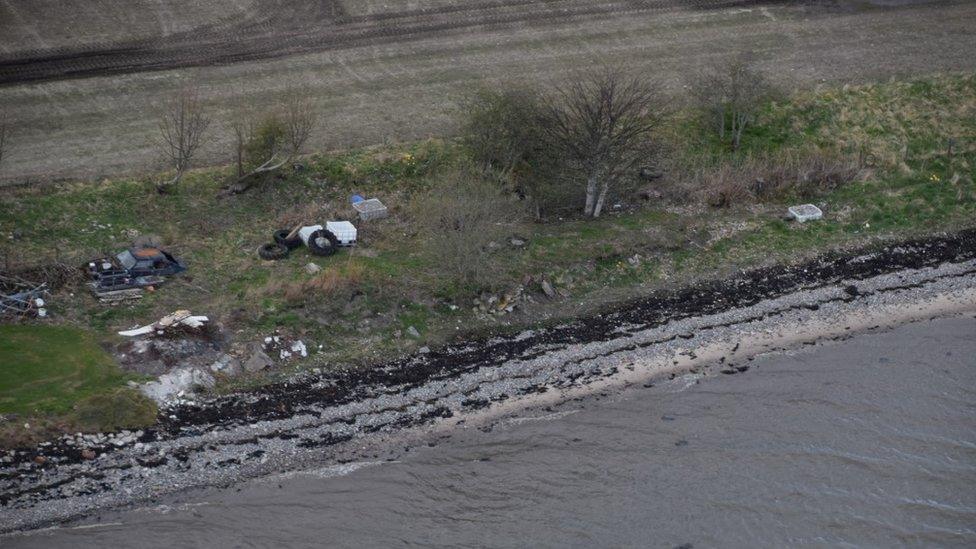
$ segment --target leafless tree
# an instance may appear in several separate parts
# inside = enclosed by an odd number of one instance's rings
[[[245,175],[245,166],[247,150],[247,146],[251,142],[256,131],[257,124],[254,112],[249,108],[245,106],[233,111],[228,124],[234,137],[234,151],[238,179]]]
[[[658,127],[664,110],[664,103],[655,86],[639,77],[629,76],[618,70],[606,70],[585,75],[569,86],[559,89],[547,102],[545,130],[551,140],[580,171],[585,181],[585,197],[584,216],[600,217],[609,188],[628,174],[636,171],[637,166],[646,159],[654,130]]]
[[[747,126],[753,124],[757,113],[762,104],[774,95],[774,90],[762,73],[754,68],[748,57],[740,56],[728,60],[726,64],[717,66],[698,77],[698,81],[694,87],[696,95],[702,107],[711,117],[721,140],[728,140],[733,150],[739,150],[743,133]]]
[[[164,192],[179,182],[189,167],[201,144],[212,119],[206,112],[197,90],[192,87],[184,87],[165,103],[159,114],[159,143],[167,159],[175,169],[176,173],[172,179],[157,184],[157,191]]]
[[[10,124],[6,112],[0,109],[0,168],[2,168],[8,145],[10,133]]]
[[[299,155],[313,132],[316,120],[316,113],[311,99],[308,95],[295,91],[286,94],[278,111],[270,114],[260,123],[255,123],[253,116],[242,116],[232,124],[238,158],[238,178],[224,189],[231,194],[241,193],[249,189],[255,176],[264,173],[276,171]],[[250,152],[259,158],[250,158],[253,168],[245,170],[245,156]]]

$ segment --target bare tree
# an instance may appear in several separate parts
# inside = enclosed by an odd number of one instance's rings
[[[245,176],[245,158],[247,145],[251,141],[254,134],[256,125],[253,115],[244,109],[234,112],[230,121],[229,125],[234,136],[235,158],[237,170],[237,178]]]
[[[739,150],[743,133],[747,126],[753,124],[758,110],[774,93],[774,89],[763,75],[753,67],[748,57],[738,56],[700,76],[695,86],[695,93],[702,107],[712,118],[717,133],[723,141],[728,139],[733,150]]]
[[[249,189],[255,176],[264,173],[276,171],[299,155],[313,132],[316,120],[316,114],[310,96],[294,91],[286,94],[279,110],[269,115],[260,123],[255,123],[253,117],[242,116],[232,124],[238,156],[238,176],[234,183],[227,186],[224,190],[232,194],[240,193]],[[243,169],[248,159],[252,165],[252,169]],[[245,159],[250,154],[251,158]]]
[[[210,117],[206,112],[196,89],[191,87],[184,87],[165,103],[159,115],[159,142],[167,159],[177,171],[172,179],[157,184],[157,191],[164,192],[179,182],[190,165],[201,144],[211,121]]]
[[[10,126],[7,115],[5,111],[0,110],[0,168],[2,168],[8,145],[10,130]]]
[[[546,117],[546,132],[552,141],[581,172],[585,180],[585,197],[584,216],[600,217],[609,188],[628,174],[635,172],[638,165],[646,159],[653,132],[658,126],[662,116],[664,104],[656,87],[637,77],[628,76],[616,69],[588,74],[567,87],[560,89],[548,101]]]

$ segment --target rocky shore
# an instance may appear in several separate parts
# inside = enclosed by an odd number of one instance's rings
[[[285,382],[226,397],[178,401],[161,411],[157,428],[142,431],[70,436],[35,447],[0,454],[0,533],[82,518],[104,508],[152,500],[193,488],[229,484],[242,479],[326,462],[379,457],[385,448],[432,439],[458,422],[489,424],[499,415],[630,384],[652,384],[660,378],[686,376],[689,384],[706,375],[733,375],[748,371],[752,357],[771,350],[821,342],[915,320],[976,311],[976,231],[970,231],[889,245],[847,254],[829,254],[803,264],[765,268],[677,290],[662,291],[607,312],[557,326],[450,346],[409,357],[374,369],[307,374]]]

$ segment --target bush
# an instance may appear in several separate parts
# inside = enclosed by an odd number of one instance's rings
[[[450,285],[457,290],[469,289],[476,290],[491,284],[496,274],[491,257],[494,252],[492,244],[498,244],[512,232],[511,225],[524,217],[524,204],[514,196],[503,192],[494,183],[474,174],[462,170],[441,178],[427,191],[417,195],[410,204],[411,217],[415,220],[417,228],[426,238],[418,244],[437,266],[436,272],[448,278]]]
[[[465,116],[462,132],[462,144],[468,156],[478,168],[484,178],[529,200],[537,218],[552,215],[560,215],[578,208],[584,197],[584,192],[572,178],[567,168],[568,162],[550,143],[545,134],[545,114],[543,98],[533,90],[518,88],[499,90],[479,90],[467,98],[463,105]]]
[[[278,154],[284,145],[286,127],[281,117],[273,114],[265,117],[256,127],[244,147],[245,169],[252,170],[260,166]]]
[[[762,73],[756,70],[748,58],[740,56],[726,61],[724,65],[717,65],[709,71],[699,75],[692,88],[702,111],[710,121],[720,139],[728,144],[733,151],[739,149],[743,133],[747,126],[752,125],[761,106],[775,96],[777,92]]]

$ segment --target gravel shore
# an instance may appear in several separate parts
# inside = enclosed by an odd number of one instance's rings
[[[816,344],[917,320],[976,311],[976,230],[899,244],[844,255],[830,254],[801,265],[770,267],[674,291],[663,291],[608,312],[558,326],[456,345],[411,357],[368,371],[339,371],[301,377],[245,393],[208,400],[180,402],[163,411],[156,430],[65,438],[38,447],[2,454],[0,470],[0,532],[28,529],[81,518],[102,509],[165,498],[189,489],[231,484],[245,478],[357,459],[383,458],[390,448],[431,440],[460,422],[489,425],[503,415],[632,384],[682,376],[691,384],[704,376],[736,375],[749,369],[751,360],[759,354],[806,344]]]

